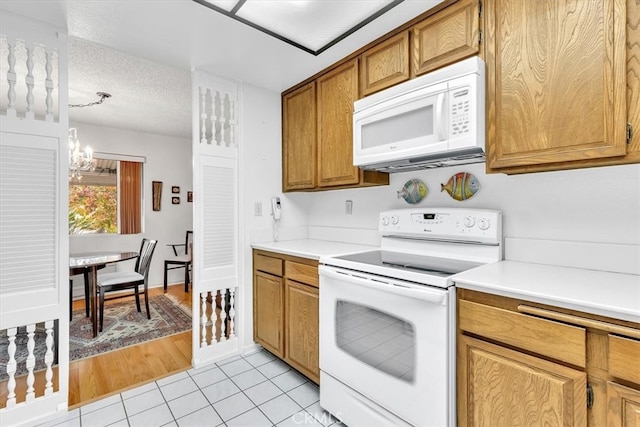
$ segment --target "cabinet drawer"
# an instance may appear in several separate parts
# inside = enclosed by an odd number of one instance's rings
[[[462,330],[543,355],[581,367],[586,367],[586,329],[518,313],[468,301],[459,300],[459,326]]]
[[[285,274],[288,279],[311,285],[317,288],[319,285],[319,279],[318,270],[316,266],[309,265],[295,262],[291,261],[285,261]]]
[[[611,375],[640,384],[640,341],[609,334],[609,371]]]
[[[282,259],[270,257],[258,254],[255,254],[254,259],[254,268],[257,270],[272,274],[281,277],[283,274],[283,267],[282,265],[283,261]]]

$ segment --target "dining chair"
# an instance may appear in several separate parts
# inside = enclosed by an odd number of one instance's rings
[[[131,296],[131,293],[121,294],[105,299],[105,294],[109,292],[120,291],[130,289],[134,290],[137,311],[141,312],[139,293],[139,286],[143,284],[143,289],[147,318],[151,318],[149,309],[148,296],[148,277],[150,264],[157,241],[144,238],[141,244],[140,250],[136,259],[134,271],[121,271],[99,274],[97,282],[97,291],[99,294],[100,305],[99,314],[99,331],[101,332],[103,328],[104,308],[105,301]]]
[[[190,273],[192,265],[193,256],[192,255],[193,231],[186,231],[185,240],[185,244],[169,244],[172,248],[174,255],[173,257],[165,259],[164,264],[164,292],[167,293],[168,279],[168,271],[171,270],[183,268],[185,269],[184,283],[185,287],[185,292],[189,292]]]
[[[83,275],[84,288],[85,316],[88,317],[90,316],[89,283],[89,269],[85,267],[75,267],[70,270],[70,276],[74,275],[73,276],[81,274]],[[69,278],[69,287],[70,313],[70,319],[72,318],[73,306],[73,279]],[[100,266],[96,268],[101,270],[105,266]]]

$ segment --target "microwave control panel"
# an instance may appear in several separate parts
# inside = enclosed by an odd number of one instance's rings
[[[456,136],[468,134],[471,131],[470,126],[471,114],[471,88],[469,86],[457,88],[449,92],[449,102],[450,106],[449,110],[450,136]]]

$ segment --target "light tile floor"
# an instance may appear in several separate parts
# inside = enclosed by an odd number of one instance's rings
[[[315,384],[266,351],[262,350],[246,356],[236,356],[199,369],[191,369],[107,398],[86,405],[69,412],[66,416],[41,425],[41,427],[64,426],[82,427],[123,426],[178,426],[182,427],[219,426],[327,426],[342,425],[319,406],[319,389]]]

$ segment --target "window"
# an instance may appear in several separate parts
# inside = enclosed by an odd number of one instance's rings
[[[95,171],[82,172],[81,178],[70,178],[69,185],[69,234],[86,234],[107,233],[134,234],[142,232],[142,163],[98,157],[94,156],[96,163]]]

